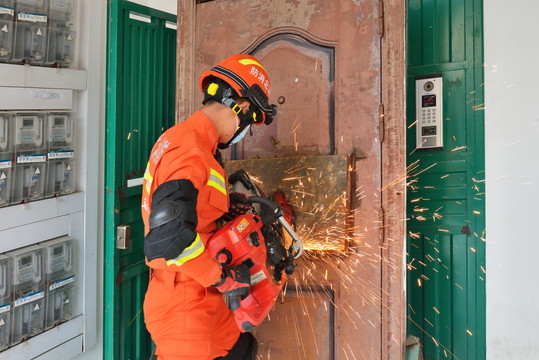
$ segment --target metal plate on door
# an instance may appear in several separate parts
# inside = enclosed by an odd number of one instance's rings
[[[116,248],[122,250],[128,249],[130,244],[130,226],[128,225],[119,225],[117,228],[116,244]]]

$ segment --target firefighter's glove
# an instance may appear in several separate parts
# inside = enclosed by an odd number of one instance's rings
[[[236,192],[229,193],[230,203],[228,212],[222,215],[221,219],[227,222],[234,220],[237,216],[243,215],[250,211],[253,207],[247,196],[245,194]]]
[[[222,273],[220,281],[216,284],[212,285],[216,288],[223,294],[236,297],[240,296],[243,297],[249,295],[250,281],[250,271],[248,266],[244,263],[231,267],[225,264],[221,264],[222,268]]]

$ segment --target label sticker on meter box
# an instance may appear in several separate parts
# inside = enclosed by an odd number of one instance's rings
[[[72,276],[62,280],[57,281],[50,285],[49,290],[51,291],[57,289],[66,285],[70,283],[73,283],[75,279],[75,275]]]
[[[56,159],[73,158],[74,156],[74,151],[72,150],[62,150],[60,151],[52,151],[48,152],[48,159]]]
[[[0,314],[3,313],[10,311],[11,307],[11,304],[7,304],[7,305],[0,306]]]
[[[14,307],[17,307],[31,302],[40,299],[44,297],[44,291],[40,291],[38,292],[32,293],[20,298],[16,299],[14,302]]]
[[[46,155],[42,154],[37,154],[35,155],[18,155],[17,158],[17,163],[28,163],[45,162],[46,160]]]

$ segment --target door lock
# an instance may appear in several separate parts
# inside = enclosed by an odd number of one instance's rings
[[[122,250],[128,249],[130,245],[130,226],[128,225],[119,225],[117,228],[116,244],[116,248]]]

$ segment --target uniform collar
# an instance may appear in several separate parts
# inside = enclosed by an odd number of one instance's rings
[[[215,127],[211,121],[202,111],[198,110],[193,115],[190,119],[194,120],[193,126],[197,135],[201,140],[203,146],[209,149],[215,155],[218,143],[218,135],[217,131]]]

